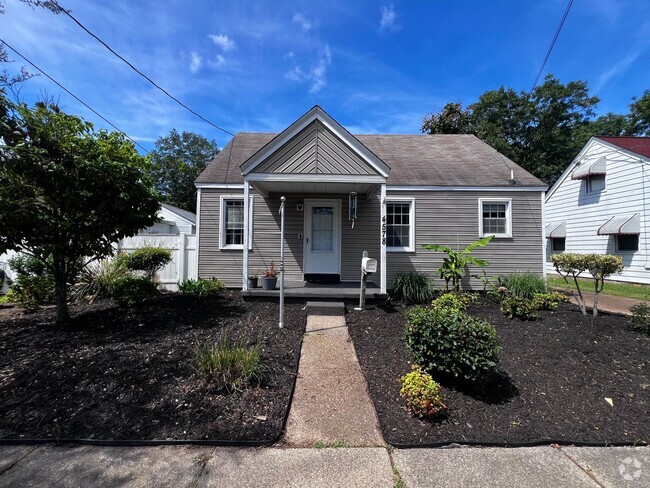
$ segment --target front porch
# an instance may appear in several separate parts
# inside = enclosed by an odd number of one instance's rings
[[[287,281],[284,288],[285,298],[294,299],[313,299],[355,301],[358,302],[360,294],[360,282],[344,282],[333,284],[312,283],[301,281]],[[279,297],[279,282],[275,290],[265,290],[261,288],[249,288],[240,292],[244,299],[250,299],[274,297]],[[367,283],[366,298],[366,302],[382,303],[386,301],[389,296],[385,293],[381,293],[380,287],[373,283]]]

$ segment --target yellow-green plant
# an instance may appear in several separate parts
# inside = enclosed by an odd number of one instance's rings
[[[432,301],[431,307],[436,311],[446,310],[455,313],[460,313],[465,311],[472,300],[467,294],[457,293],[449,292],[451,293],[444,293]]]
[[[408,373],[400,378],[401,385],[400,394],[405,400],[409,411],[420,418],[432,418],[445,413],[448,408],[444,401],[440,385],[428,374],[423,371],[419,365],[413,365],[411,373]]]

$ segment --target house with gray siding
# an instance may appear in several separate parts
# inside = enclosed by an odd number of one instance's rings
[[[650,260],[648,248],[649,241],[647,233],[650,222],[646,209],[650,209],[650,137],[601,137],[591,138],[547,194],[545,202],[546,234],[548,240],[546,262],[548,272],[555,272],[551,259],[553,253],[565,252],[611,254],[620,255],[625,267],[621,273],[611,276],[613,280],[650,284]]]
[[[385,293],[398,272],[415,270],[435,277],[444,255],[423,249],[421,245],[433,243],[464,247],[484,235],[495,235],[489,246],[476,250],[476,255],[489,260],[488,275],[497,275],[522,270],[544,273],[545,239],[543,220],[544,183],[473,135],[353,135],[317,105],[280,133],[238,133],[197,178],[198,275],[205,278],[216,276],[230,287],[247,289],[247,276],[259,274],[274,260],[277,266],[280,256],[280,198],[285,196],[285,279],[289,281],[359,281],[362,251],[378,261],[378,271],[369,278]]]

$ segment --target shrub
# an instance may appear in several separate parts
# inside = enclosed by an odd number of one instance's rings
[[[215,382],[218,387],[229,393],[237,391],[242,391],[252,383],[261,383],[267,375],[268,370],[261,360],[261,344],[249,346],[243,339],[232,340],[226,331],[216,344],[195,344],[195,362],[198,373],[205,380]]]
[[[647,302],[643,302],[638,304],[631,307],[630,310],[632,313],[631,322],[633,327],[640,332],[645,334],[650,335],[650,304]]]
[[[149,278],[128,276],[119,280],[112,284],[110,292],[112,297],[119,306],[124,307],[132,307],[143,303],[158,296],[159,292],[157,286]]]
[[[167,249],[156,247],[143,247],[127,253],[119,254],[118,259],[128,270],[135,271],[141,271],[152,281],[156,272],[171,261],[171,252]]]
[[[225,284],[216,278],[215,277],[208,279],[198,278],[197,280],[189,279],[179,283],[179,291],[184,294],[190,294],[202,296],[203,295],[216,295],[226,290]]]
[[[545,279],[537,273],[529,272],[525,272],[515,273],[505,277],[503,284],[514,297],[523,298],[531,298],[536,294],[542,294],[547,292],[547,284]]]
[[[71,294],[73,299],[78,302],[84,302],[91,303],[100,298],[107,298],[111,296],[113,286],[118,282],[128,277],[130,273],[121,260],[117,259],[105,259],[93,262],[84,267],[80,272]]]
[[[428,302],[433,298],[435,291],[433,282],[426,274],[417,272],[399,272],[397,275],[390,293],[391,297],[408,304],[423,304]]]
[[[470,296],[466,294],[449,292],[442,295],[431,302],[432,308],[436,311],[440,311],[445,310],[454,313],[460,313],[465,311],[472,300]]]
[[[479,380],[487,373],[495,369],[498,363],[500,351],[496,330],[486,321],[446,309],[435,309],[416,306],[406,312],[407,325],[406,334],[406,342],[413,354],[416,362],[422,366],[424,370],[431,374],[435,373],[457,377],[472,381]]]
[[[563,294],[558,292],[552,292],[550,293],[536,293],[531,298],[527,298],[515,296],[509,294],[504,297],[501,303],[501,312],[506,316],[510,318],[519,318],[522,320],[536,320],[539,316],[539,311],[544,310],[556,310],[559,303],[568,301],[567,297]]]
[[[17,274],[16,278],[10,290],[10,299],[26,310],[33,311],[44,305],[56,303],[55,283],[51,274],[44,263],[33,257],[28,255],[18,255],[8,261],[10,266]]]
[[[420,418],[433,418],[447,411],[447,407],[444,401],[440,385],[436,383],[430,375],[422,371],[421,367],[413,364],[411,372],[400,378],[401,383],[400,396],[405,399],[408,410],[414,415]]]

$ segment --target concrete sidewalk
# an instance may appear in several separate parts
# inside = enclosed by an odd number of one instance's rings
[[[644,302],[644,300],[630,298],[611,295],[607,295],[600,293],[598,299],[598,310],[607,312],[627,315],[631,315],[630,308],[633,306]],[[583,297],[587,308],[590,309],[593,307],[593,290],[583,290]],[[573,296],[569,296],[571,303],[578,304],[577,300]]]
[[[571,447],[422,449],[396,450],[381,448],[302,449],[298,448],[214,448],[175,446],[153,447],[108,447],[0,446],[0,487],[94,487],[103,488],[136,487],[382,487],[405,486],[409,488],[430,487],[563,487],[623,487],[638,488],[650,486],[650,448],[575,448]]]

